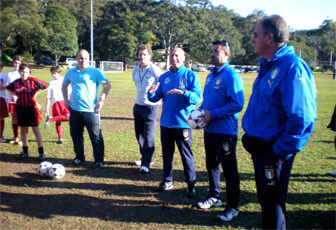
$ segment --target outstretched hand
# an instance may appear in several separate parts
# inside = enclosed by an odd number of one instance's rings
[[[160,84],[160,82],[156,82],[158,83],[156,85],[152,85],[149,89],[148,91],[149,93],[153,93],[153,92],[157,91],[158,88]]]

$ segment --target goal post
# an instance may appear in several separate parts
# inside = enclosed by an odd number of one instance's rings
[[[123,62],[106,61],[101,61],[100,64],[100,70],[104,73],[123,73]]]

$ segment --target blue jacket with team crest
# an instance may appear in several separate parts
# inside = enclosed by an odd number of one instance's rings
[[[238,129],[238,120],[239,112],[243,109],[244,103],[244,96],[243,92],[244,88],[243,80],[235,70],[226,62],[219,68],[213,69],[206,79],[203,96],[204,99],[200,108],[210,111],[211,120],[208,125],[204,127],[204,131],[214,133],[233,135],[237,135]],[[216,69],[216,73],[214,72]]]
[[[242,120],[242,127],[247,135],[258,138],[264,141],[274,142],[273,150],[279,159],[288,159],[294,154],[300,151],[307,142],[313,130],[317,115],[316,110],[316,95],[317,93],[313,74],[309,66],[300,58],[294,52],[294,47],[285,45],[277,51],[271,59],[267,61],[263,58],[259,59],[260,65],[260,71],[253,85],[253,91],[249,101],[249,104]]]
[[[153,94],[148,93],[148,97],[149,101],[154,102],[158,102],[162,97],[163,101],[161,116],[160,121],[160,125],[165,127],[172,128],[186,128],[191,129],[187,122],[187,117],[190,111],[194,109],[196,105],[202,101],[202,91],[198,75],[194,72],[188,69],[183,65],[177,70],[176,74],[172,70],[172,68],[167,72],[161,75],[158,81],[160,84],[156,92],[151,93]],[[173,94],[168,95],[166,94],[169,90],[176,88],[175,89],[185,90],[184,96]]]

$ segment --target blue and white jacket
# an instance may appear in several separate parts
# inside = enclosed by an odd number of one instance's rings
[[[206,79],[203,96],[204,99],[200,108],[210,111],[211,120],[208,125],[204,127],[204,131],[214,133],[233,135],[237,135],[238,131],[238,120],[239,112],[243,109],[244,103],[244,96],[243,92],[244,88],[243,80],[235,70],[226,62],[219,68],[213,68]]]
[[[253,91],[249,101],[249,104],[242,120],[242,126],[246,134],[252,137],[256,137],[264,141],[268,141],[275,142],[272,147],[274,152],[279,159],[288,159],[294,154],[300,151],[306,144],[313,130],[317,115],[316,108],[316,95],[317,93],[313,74],[309,66],[300,58],[294,52],[294,47],[285,45],[277,51],[271,59],[267,61],[263,58],[259,59],[260,65],[260,71],[253,85]]]
[[[172,68],[167,72],[161,75],[159,79],[160,84],[156,92],[151,93],[153,94],[148,93],[148,100],[152,102],[158,102],[162,97],[163,101],[161,116],[160,121],[160,125],[166,127],[170,128],[174,128],[191,129],[187,122],[187,117],[191,110],[195,109],[195,105],[196,105],[202,101],[202,91],[198,75],[194,72],[188,69],[183,65],[177,70],[176,74],[172,70]],[[182,96],[174,94],[167,95],[166,93],[170,90],[175,88],[181,90],[185,90],[185,92]]]

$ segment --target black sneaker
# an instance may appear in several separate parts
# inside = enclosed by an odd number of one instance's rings
[[[196,192],[194,184],[189,184],[187,188],[187,197],[190,198],[194,198],[196,194]]]
[[[55,143],[59,144],[63,144],[64,142],[65,141],[61,138]]]
[[[69,164],[75,166],[84,165],[85,163],[85,161],[82,161],[76,158]]]
[[[167,190],[173,189],[173,183],[171,182],[164,182],[164,181],[160,183],[159,187],[154,190],[157,192],[163,192]]]
[[[103,169],[104,166],[103,163],[96,163],[95,166],[95,170],[98,170]]]
[[[17,160],[23,159],[28,157],[30,155],[28,153],[22,152],[21,152],[19,156],[18,158],[17,156]]]
[[[45,160],[45,156],[42,152],[42,154],[39,154],[38,160],[43,161]]]

